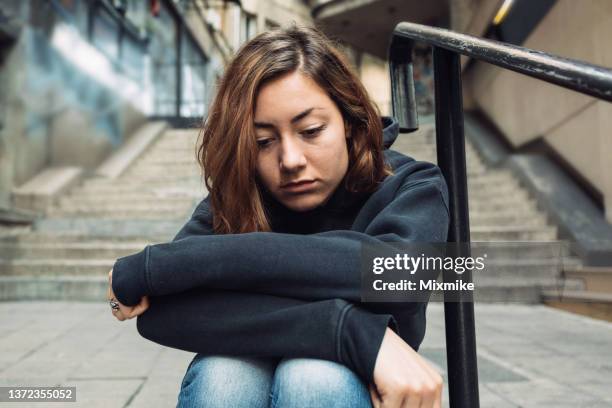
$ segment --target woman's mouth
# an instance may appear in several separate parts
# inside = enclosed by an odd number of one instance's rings
[[[281,190],[288,192],[306,192],[311,190],[315,187],[316,181],[317,180],[307,180],[305,181],[301,181],[296,183],[292,183],[286,184],[281,187]]]

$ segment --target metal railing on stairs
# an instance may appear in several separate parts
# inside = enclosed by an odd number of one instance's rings
[[[415,41],[430,45],[433,49],[435,95],[435,117],[437,161],[448,185],[451,219],[447,242],[470,243],[470,235],[463,116],[460,55],[468,56],[603,100],[612,101],[612,70],[598,66],[496,41],[483,39],[438,28],[406,22],[402,22],[395,27],[390,44],[389,53],[393,113],[400,123],[400,131],[407,132],[418,130],[418,124],[412,67],[412,52]],[[479,406],[479,400],[474,308],[471,293],[464,293],[459,301],[445,301],[445,314],[447,365],[450,404],[452,408],[473,408]],[[468,253],[455,253],[454,256],[470,256],[469,245],[460,245],[461,250]],[[445,281],[454,281],[453,271],[445,271],[443,277]],[[467,271],[461,279],[465,282],[472,282],[471,272]]]

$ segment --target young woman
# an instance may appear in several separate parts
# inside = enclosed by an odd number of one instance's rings
[[[387,149],[398,135],[398,124],[389,118],[382,118],[344,56],[317,29],[293,26],[260,34],[242,47],[227,68],[208,113],[197,149],[209,195],[198,205],[191,218],[172,242],[147,246],[142,252],[118,259],[109,275],[109,294],[116,319],[123,320],[138,316],[137,327],[142,336],[160,344],[198,353],[188,367],[179,396],[179,406],[234,407],[440,407],[442,381],[440,375],[416,353],[425,333],[425,303],[361,303],[360,259],[361,245],[375,244],[446,241],[449,217],[446,186],[438,168]]]

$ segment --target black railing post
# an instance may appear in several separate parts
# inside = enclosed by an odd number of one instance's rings
[[[457,242],[458,256],[468,256],[470,252],[470,242],[461,85],[459,54],[480,60],[588,95],[612,102],[612,69],[496,41],[479,38],[435,27],[406,22],[401,22],[395,27],[391,44],[390,62],[393,87],[392,92],[399,94],[411,83],[404,81],[405,86],[397,87],[398,79],[409,71],[393,68],[402,65],[402,61],[411,63],[412,42],[418,41],[432,46],[434,50],[437,148],[438,163],[449,187],[451,219],[448,242]],[[445,294],[446,339],[450,404],[452,408],[479,407],[474,312],[472,293],[467,292]],[[393,102],[394,114],[406,122],[412,113],[413,100],[407,104],[397,103],[394,96]],[[460,279],[465,283],[471,282],[471,273],[467,270]],[[454,280],[457,275],[444,275],[445,281]],[[399,61],[400,65],[395,65],[393,59]],[[396,109],[402,109],[409,112],[400,112]],[[413,98],[408,91],[406,97]]]
[[[410,132],[418,130],[418,119],[416,107],[412,60],[412,41],[393,37],[389,52],[389,63],[392,93],[392,106],[394,117],[398,120],[400,132]]]
[[[448,242],[458,242],[456,256],[470,256],[469,245],[470,240],[466,164],[464,138],[460,59],[459,54],[437,47],[433,47],[435,94],[436,143],[438,164],[448,185],[451,219],[449,230]],[[445,302],[445,316],[447,364],[450,404],[451,408],[470,408],[479,407],[479,398],[473,296],[470,292],[452,293],[454,300]],[[454,271],[444,271],[444,281],[454,282],[457,277]],[[468,283],[473,279],[469,270],[462,275],[462,281]]]

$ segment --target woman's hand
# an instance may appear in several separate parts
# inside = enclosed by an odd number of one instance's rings
[[[374,384],[370,384],[370,394],[374,408],[385,408],[389,407],[398,408],[418,408],[429,407],[437,408],[441,407],[443,381],[439,373],[432,368],[429,364],[391,329],[387,328],[383,341],[376,360],[374,372]]]
[[[126,306],[120,303],[116,298],[114,293],[112,289],[112,276],[113,270],[111,269],[109,273],[109,285],[107,293],[107,300],[115,300],[119,305],[119,310],[112,310],[113,315],[120,321],[133,318],[143,313],[148,309],[149,305],[149,301],[147,296],[142,297],[140,302],[134,306]]]

